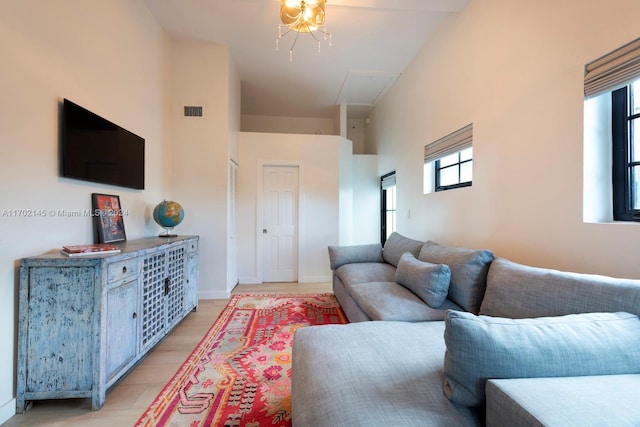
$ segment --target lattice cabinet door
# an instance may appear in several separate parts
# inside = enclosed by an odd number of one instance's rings
[[[166,251],[155,252],[142,258],[141,276],[142,288],[142,308],[141,331],[141,348],[146,348],[151,346],[164,336],[164,332],[166,328],[165,301],[166,257]]]
[[[185,274],[186,248],[182,245],[168,250],[167,255],[167,268],[166,291],[166,307],[167,327],[172,328],[180,320],[184,317],[185,280]]]

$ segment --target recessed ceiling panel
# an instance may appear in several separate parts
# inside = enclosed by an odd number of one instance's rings
[[[337,99],[337,104],[375,105],[398,78],[400,73],[377,71],[355,71],[351,70],[347,74],[340,92]]]

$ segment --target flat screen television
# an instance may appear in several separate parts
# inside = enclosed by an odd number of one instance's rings
[[[124,187],[136,189],[144,189],[145,143],[144,139],[64,98],[62,116],[61,167],[61,176],[69,178]]]

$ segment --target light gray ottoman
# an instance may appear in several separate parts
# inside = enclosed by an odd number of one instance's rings
[[[378,322],[371,321],[340,325],[311,326],[297,329],[294,336],[292,372],[292,422],[294,427],[445,427],[481,426],[481,419],[473,409],[453,404],[442,393],[444,346],[443,337],[444,323],[436,321],[415,323],[386,321]]]
[[[572,377],[489,380],[486,385],[486,415],[487,427],[518,427],[522,426],[585,427],[591,426],[598,427],[636,427],[640,426],[640,373],[630,375],[611,375]]]

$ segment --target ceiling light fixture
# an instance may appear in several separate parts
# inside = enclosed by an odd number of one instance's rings
[[[279,51],[279,41],[285,36],[292,31],[296,32],[295,38],[289,51],[290,61],[293,59],[293,50],[299,37],[300,33],[308,33],[318,42],[318,51],[320,51],[321,41],[314,33],[316,31],[322,33],[322,38],[329,41],[329,46],[332,46],[331,33],[326,30],[325,23],[325,6],[326,0],[280,0],[280,18],[282,23],[278,27],[278,36],[276,40],[276,51]]]

